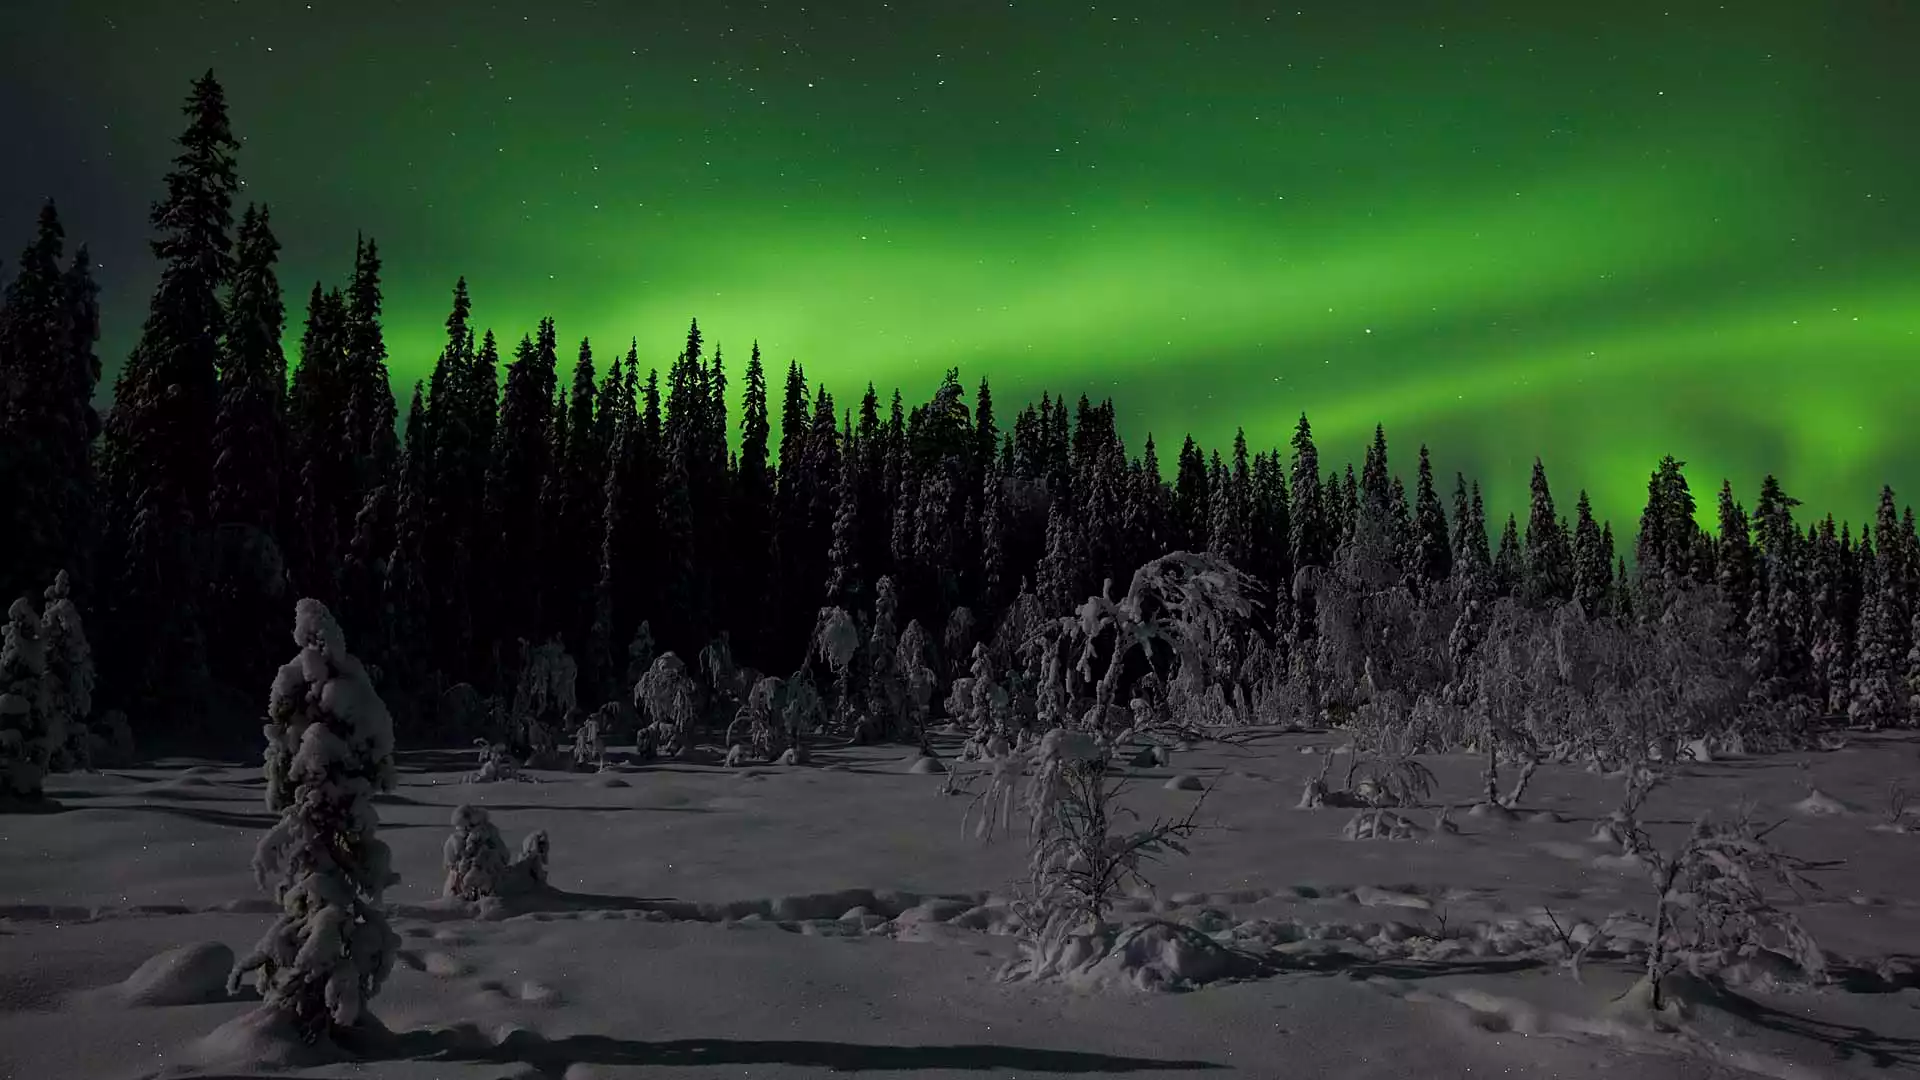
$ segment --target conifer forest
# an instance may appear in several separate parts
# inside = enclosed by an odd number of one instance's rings
[[[157,280],[128,354],[110,356],[96,260],[51,199],[0,276],[0,665],[0,1079],[251,1075],[457,1077],[1113,1075],[1384,1076],[1599,1075],[1627,1064],[1653,1077],[1881,1077],[1920,1067],[1920,806],[1920,540],[1909,495],[1885,480],[1865,520],[1808,511],[1780,473],[1749,489],[1669,455],[1646,460],[1638,515],[1608,518],[1535,455],[1518,510],[1494,512],[1523,477],[1438,469],[1449,448],[1409,444],[1382,422],[1358,445],[1317,440],[1312,415],[1245,423],[1218,445],[1129,422],[1126,386],[996,396],[987,372],[947,367],[929,396],[713,342],[701,326],[634,326],[624,342],[569,333],[564,308],[530,326],[497,324],[486,276],[447,280],[435,355],[402,357],[378,235],[317,283],[287,279],[272,193],[248,187],[249,152],[220,79],[192,79],[148,221]]]

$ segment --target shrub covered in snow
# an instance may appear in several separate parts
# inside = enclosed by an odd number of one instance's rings
[[[1107,748],[1088,733],[1054,729],[1029,752],[1023,805],[1028,817],[1028,874],[1014,907],[1021,921],[1021,957],[1002,972],[1007,978],[1045,978],[1082,965],[1112,948],[1117,940],[1107,916],[1127,888],[1151,886],[1144,875],[1145,865],[1169,853],[1186,853],[1184,841],[1198,829],[1196,818],[1203,796],[1184,816],[1127,828],[1122,823],[1139,817],[1117,801],[1126,781],[1109,776]]]
[[[633,687],[634,704],[653,727],[652,740],[670,755],[691,746],[698,714],[697,686],[687,672],[684,662],[673,651],[659,655]],[[646,743],[649,734],[643,732],[641,742]]]
[[[572,754],[573,764],[578,769],[602,770],[606,767],[605,754],[605,743],[601,726],[600,713],[581,718],[573,733]]]
[[[511,725],[518,738],[509,739],[510,747],[525,754],[528,764],[544,768],[558,746],[558,736],[565,718],[578,707],[577,696],[578,665],[557,639],[527,651],[515,689],[511,712]]]
[[[1697,978],[1710,978],[1735,964],[1772,959],[1771,967],[1798,971],[1806,980],[1822,981],[1828,973],[1824,952],[1791,913],[1782,910],[1764,886],[1767,879],[1797,895],[1813,889],[1800,861],[1780,852],[1766,842],[1767,829],[1756,829],[1745,811],[1733,822],[1717,822],[1706,816],[1699,818],[1676,853],[1663,854],[1635,827],[1625,844],[1646,867],[1655,894],[1643,982],[1654,1010],[1663,1008],[1664,980],[1679,971]]]
[[[452,832],[442,848],[445,873],[443,892],[447,898],[473,900],[522,894],[546,884],[549,841],[544,829],[528,834],[518,858],[511,857],[504,839],[483,808],[463,804],[453,812]]]
[[[519,764],[505,743],[490,742],[485,739],[475,739],[474,744],[479,758],[477,771],[463,776],[462,781],[466,783],[488,783],[504,781],[526,781],[531,779],[521,773]]]
[[[348,652],[339,626],[322,602],[309,598],[298,601],[293,637],[300,651],[275,677],[265,726],[267,803],[281,818],[257,845],[252,866],[257,883],[272,894],[283,910],[265,935],[229,976],[230,987],[252,972],[268,1012],[277,1013],[309,1044],[363,1024],[366,1006],[390,973],[398,942],[380,907],[381,892],[396,881],[388,846],[377,837],[378,815],[371,796],[394,786],[393,723],[360,662]]]
[[[11,604],[4,629],[0,631],[0,805],[14,801],[37,801],[42,797],[44,780],[55,752],[64,745],[65,733],[53,703],[42,622],[24,597]]]

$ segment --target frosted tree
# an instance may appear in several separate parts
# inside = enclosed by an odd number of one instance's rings
[[[1906,673],[1906,684],[1908,712],[1910,722],[1920,726],[1920,610],[1916,610],[1911,624],[1910,635],[1914,643],[1907,656]]]
[[[484,809],[464,804],[455,809],[452,819],[452,832],[443,845],[443,864],[445,871],[443,896],[471,901],[497,894],[507,877],[510,855],[504,839]]]
[[[552,751],[561,720],[577,707],[578,666],[558,640],[552,640],[528,652],[515,691],[512,712],[513,722],[525,730],[531,755],[537,757]]]
[[[50,700],[46,644],[42,635],[42,622],[25,597],[15,600],[8,612],[7,622],[0,634],[0,806],[13,802],[36,802],[44,795],[42,786],[54,754],[66,738]]]
[[[602,726],[602,713],[597,713],[584,717],[574,732],[572,755],[575,768],[582,769],[604,770],[606,766],[605,755],[605,742]]]
[[[443,845],[444,894],[447,898],[471,901],[522,894],[545,885],[550,848],[546,831],[538,829],[526,837],[519,858],[512,858],[503,837],[484,809],[464,804],[456,808],[452,818],[452,832]]]
[[[852,664],[861,644],[859,627],[845,609],[835,606],[820,609],[812,641],[813,650],[826,662],[835,676],[835,703],[836,717],[844,726],[851,720],[853,705],[851,698],[851,682]]]
[[[85,721],[91,712],[96,675],[92,654],[79,610],[70,598],[70,576],[62,569],[44,595],[47,602],[40,617],[45,653],[46,702],[51,716],[65,729],[64,741],[54,754],[53,767],[86,769],[92,767],[94,736]]]
[[[658,746],[664,738],[666,753],[677,753],[691,745],[695,723],[698,717],[697,686],[687,672],[684,662],[672,651],[659,656],[636,682],[633,691],[634,704],[651,723],[652,731],[642,733],[641,742],[648,746]]]
[[[1904,671],[1906,658],[1898,647],[1905,628],[1899,617],[1899,603],[1889,567],[1893,560],[1883,553],[1878,567],[1870,566],[1862,585],[1862,598],[1858,621],[1857,651],[1848,714],[1851,721],[1875,729],[1898,723],[1904,711]]]
[[[903,691],[907,718],[923,748],[927,747],[927,730],[937,677],[929,661],[932,642],[918,619],[910,621],[901,635],[895,651],[894,669]]]
[[[779,755],[780,730],[776,725],[776,709],[782,693],[783,680],[775,676],[764,676],[755,683],[738,709],[727,730],[726,739],[729,749],[729,764],[737,764],[736,750],[742,754],[749,748],[764,760],[771,760]]]
[[[867,644],[868,660],[867,664],[868,720],[872,733],[877,737],[894,737],[900,735],[907,710],[907,693],[898,664],[899,635],[896,627],[897,597],[891,577],[883,576],[875,584],[874,618]]]
[[[1128,656],[1135,650],[1170,654],[1174,665],[1168,682],[1170,705],[1189,720],[1204,714],[1201,706],[1209,688],[1226,676],[1217,663],[1222,644],[1253,614],[1255,586],[1251,578],[1218,556],[1176,551],[1149,562],[1136,571],[1126,594],[1117,601],[1104,594],[1087,598],[1073,619],[1061,623],[1079,647],[1072,670],[1093,689],[1093,701],[1081,721],[1093,731],[1127,723],[1131,714],[1117,705]],[[1100,642],[1107,642],[1105,668],[1095,675]]]
[[[281,817],[259,842],[251,863],[256,882],[282,906],[281,914],[229,977],[230,992],[250,973],[265,1002],[261,1010],[286,1023],[308,1044],[366,1025],[366,1007],[390,973],[399,942],[381,910],[380,895],[399,878],[391,869],[391,851],[377,835],[378,815],[371,796],[395,785],[392,721],[359,659],[348,653],[342,631],[324,604],[308,597],[297,602],[293,638],[300,651],[274,678],[266,726],[266,804]]]

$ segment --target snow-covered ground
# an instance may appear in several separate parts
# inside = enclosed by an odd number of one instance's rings
[[[399,787],[376,800],[402,881],[385,895],[405,952],[372,1010],[397,1037],[377,1060],[294,1071],[297,1076],[425,1078],[814,1077],[852,1071],[875,1077],[1064,1076],[1327,1078],[1846,1076],[1920,1075],[1920,817],[1896,830],[1882,821],[1891,780],[1920,788],[1920,740],[1862,735],[1840,750],[1686,766],[1640,813],[1657,842],[1670,846],[1697,814],[1755,802],[1777,848],[1813,862],[1822,891],[1791,909],[1833,957],[1838,983],[1811,992],[1743,987],[1736,998],[1680,988],[1688,1015],[1662,1029],[1612,1002],[1637,975],[1628,962],[1590,961],[1578,982],[1555,961],[1557,932],[1631,935],[1612,913],[1649,910],[1650,886],[1590,834],[1620,799],[1621,781],[1545,765],[1515,821],[1470,816],[1480,763],[1464,757],[1427,758],[1459,829],[1409,841],[1343,841],[1351,809],[1293,809],[1337,734],[1273,734],[1239,746],[1204,744],[1138,776],[1124,800],[1146,817],[1180,814],[1196,797],[1183,776],[1213,782],[1190,853],[1154,869],[1155,897],[1132,905],[1234,943],[1259,970],[1184,992],[998,982],[994,973],[1015,951],[1003,899],[1024,867],[1017,842],[963,836],[964,799],[939,794],[945,777],[913,772],[903,749],[819,750],[810,766],[734,768],[666,762],[593,774],[535,773],[536,783],[463,784],[473,753],[401,753]],[[254,1005],[208,992],[234,951],[244,954],[278,910],[252,884],[248,860],[269,816],[258,767],[174,760],[146,768],[49,780],[59,813],[0,816],[0,1079],[109,1080],[156,1075],[254,1076],[258,1070],[196,1067],[209,1033]],[[441,851],[459,803],[485,807],[512,847],[535,828],[552,835],[552,889],[484,920],[441,901]]]

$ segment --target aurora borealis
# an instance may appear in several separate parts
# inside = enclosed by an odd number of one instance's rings
[[[1114,397],[1131,444],[1152,430],[1168,462],[1183,432],[1222,447],[1242,423],[1256,446],[1281,445],[1304,408],[1329,459],[1356,458],[1375,421],[1386,423],[1401,469],[1424,440],[1441,471],[1481,475],[1501,512],[1520,501],[1532,455],[1543,455],[1564,507],[1586,486],[1604,515],[1631,522],[1660,454],[1684,458],[1705,508],[1723,475],[1749,500],[1769,470],[1813,510],[1865,517],[1881,482],[1920,492],[1920,141],[1920,81],[1910,73],[1920,17],[1904,0],[1579,5],[1453,0],[1385,4],[1109,3],[506,3],[9,1],[0,17],[0,124],[12,164],[0,171],[0,251],[11,257],[49,194],[102,266],[109,375],[133,341],[156,270],[143,242],[188,80],[212,66],[228,88],[248,198],[271,202],[294,316],[314,278],[343,279],[358,229],[378,238],[386,263],[387,341],[401,398],[437,354],[453,279],[470,278],[478,320],[513,341],[551,312],[566,343],[590,335],[603,358],[637,336],[644,359],[665,369],[694,315],[737,372],[756,338],[773,366],[795,359],[849,403],[868,380],[923,398],[949,365],[1009,403],[1051,391]]]

